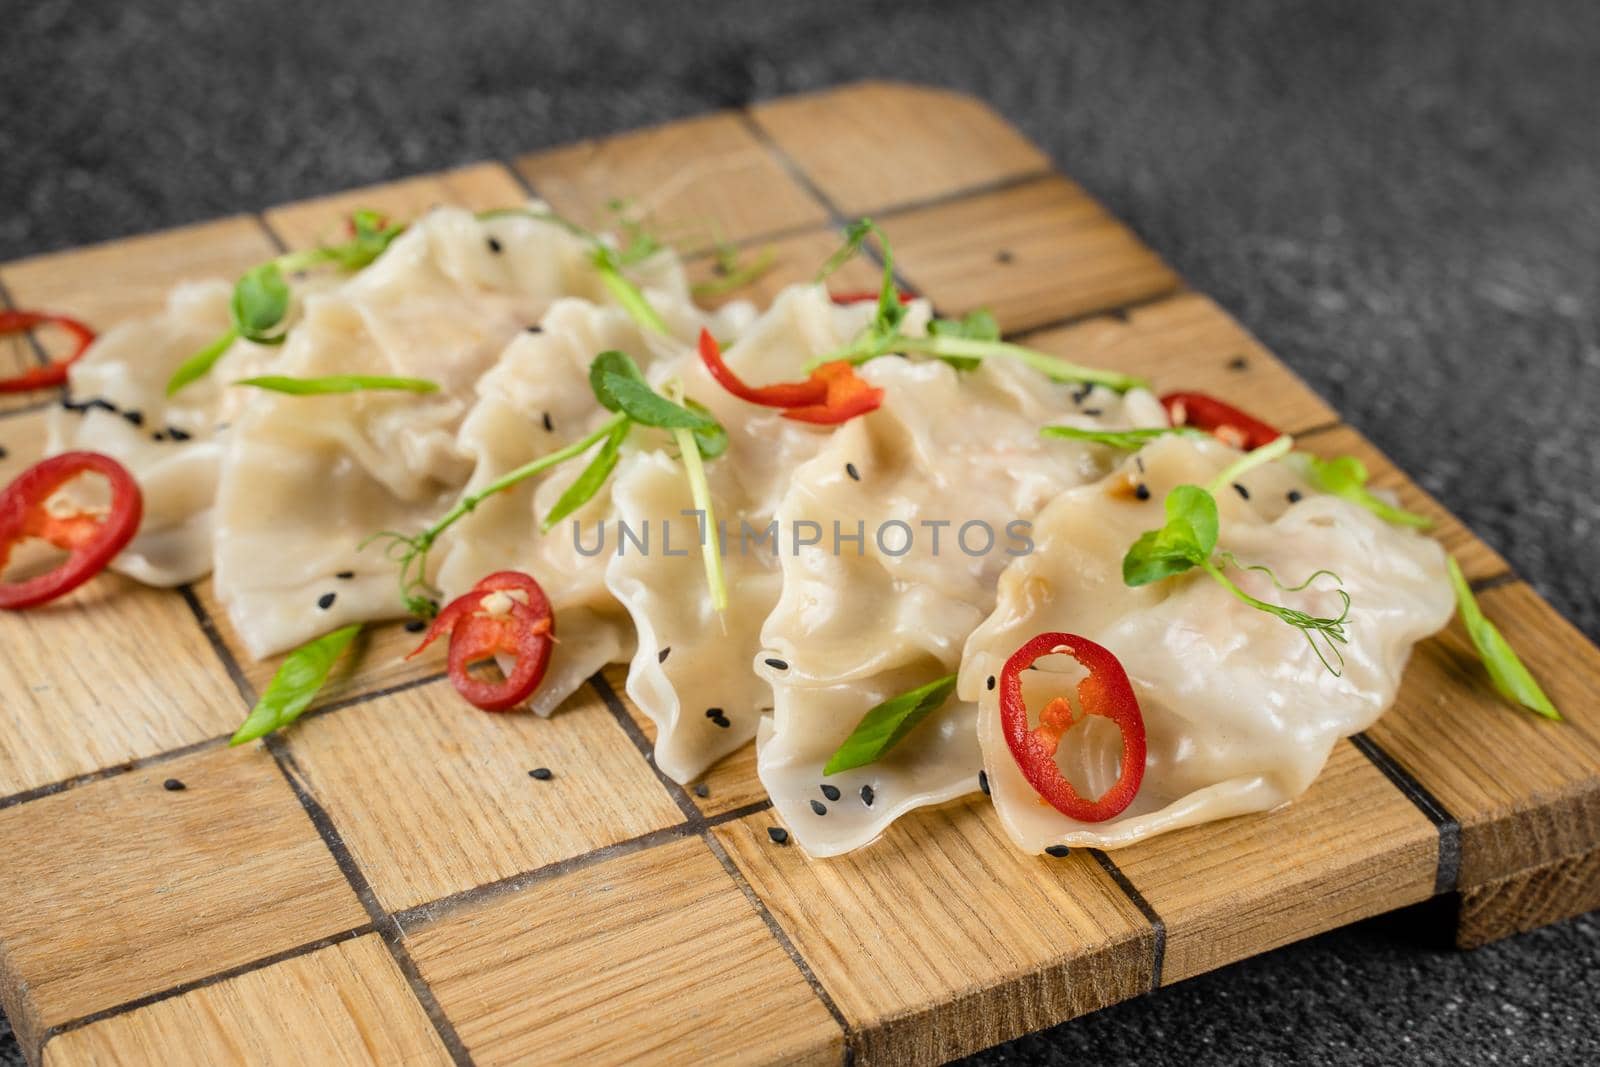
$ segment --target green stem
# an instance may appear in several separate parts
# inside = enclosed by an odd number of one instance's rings
[[[165,392],[167,397],[171,397],[190,384],[206,375],[238,337],[236,328],[231,327],[213,342],[183,362],[168,381]]]
[[[644,329],[659,335],[668,335],[669,331],[664,321],[650,304],[644,294],[615,267],[605,261],[597,261],[597,267],[602,281],[618,302]]]
[[[1003,358],[1018,361],[1034,369],[1054,381],[1100,384],[1121,393],[1137,387],[1149,387],[1144,378],[1082,366],[1043,352],[1005,341],[989,341],[950,336],[911,337],[898,334],[880,343],[866,336],[835,352],[812,360],[804,367],[808,372],[827,362],[842,360],[858,365],[890,353],[918,354],[967,359]]]
[[[1273,441],[1244,455],[1220,472],[1207,488],[1214,496],[1235,482],[1244,474],[1257,467],[1282,457],[1293,448],[1293,439],[1287,434],[1283,434]]]
[[[704,533],[702,540],[702,555],[713,608],[720,615],[727,610],[727,594],[722,567],[718,529],[702,460],[692,430],[675,428],[672,432],[683,460],[695,508],[703,515]]]

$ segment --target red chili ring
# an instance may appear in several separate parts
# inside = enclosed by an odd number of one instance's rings
[[[66,594],[99,573],[134,536],[142,519],[142,494],[131,474],[118,461],[97,452],[68,452],[46,459],[23,472],[0,493],[0,574],[4,571],[14,548],[27,539],[40,538],[69,553],[68,558],[49,571],[18,583],[0,582],[0,609],[24,609],[42,604]],[[60,488],[80,475],[93,472],[103,476],[109,484],[112,504],[105,515],[82,511],[62,515],[48,510],[47,503]]]
[[[42,312],[21,310],[0,310],[0,336],[27,331],[43,325],[58,325],[73,336],[76,342],[75,348],[66,358],[52,362],[44,366],[32,368],[12,377],[0,380],[0,393],[16,393],[63,385],[67,380],[68,368],[82,356],[95,339],[95,333],[87,326],[74,318]]]
[[[406,657],[414,658],[442,634],[449,633],[448,671],[453,686],[462,697],[475,706],[486,711],[504,711],[522,704],[532,695],[544,677],[553,648],[555,629],[554,614],[545,593],[533,577],[517,571],[500,571],[481,579],[469,592],[451,602],[438,615],[420,645]],[[487,682],[471,676],[469,667],[498,653],[516,656],[516,664],[501,683]],[[520,592],[526,595],[525,601],[512,598],[510,609],[502,615],[490,615],[481,609],[486,596],[495,592]]]

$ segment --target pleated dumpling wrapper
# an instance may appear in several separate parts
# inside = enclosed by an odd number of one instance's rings
[[[1052,845],[1116,848],[1176,828],[1277,807],[1308,789],[1337,741],[1369,726],[1392,704],[1413,645],[1444,627],[1454,610],[1444,551],[1430,538],[1386,523],[1350,502],[1314,492],[1281,461],[1257,468],[1215,494],[1221,518],[1217,552],[1231,552],[1244,567],[1264,565],[1289,586],[1324,568],[1337,574],[1351,602],[1339,659],[1324,647],[1334,675],[1301,631],[1244,603],[1199,569],[1136,588],[1123,584],[1122,557],[1143,532],[1164,525],[1164,497],[1178,485],[1206,486],[1240,454],[1211,439],[1172,436],[1157,439],[1102,482],[1065,492],[1036,518],[1034,552],[1011,563],[1000,578],[996,609],[967,641],[957,692],[979,705],[978,734],[995,805],[1008,835],[1024,851],[1037,853]],[[1130,807],[1103,822],[1077,822],[1041,801],[1015,762],[1001,729],[1000,686],[989,687],[1013,652],[1037,634],[1064,632],[1099,643],[1119,657],[1142,710],[1148,751],[1142,784]],[[1063,736],[1056,761],[1081,796],[1098,797],[1118,779],[1121,747],[1117,729],[1107,719],[1090,716]],[[1326,575],[1298,593],[1278,589],[1265,574],[1229,564],[1227,577],[1261,600],[1335,618],[1343,605]],[[1031,724],[1051,697],[1074,695],[1082,671],[1065,655],[1053,655],[1021,675]]]

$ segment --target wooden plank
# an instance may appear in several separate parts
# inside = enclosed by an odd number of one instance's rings
[[[756,241],[744,247],[744,256],[751,262],[769,250],[773,256],[771,269],[754,282],[722,294],[702,294],[697,296],[697,304],[714,309],[734,300],[751,300],[760,308],[766,308],[784,287],[794,284],[810,282],[827,259],[842,243],[842,234],[831,228],[823,228],[772,241]],[[829,277],[826,287],[835,294],[875,289],[881,280],[881,268],[868,259],[857,257],[846,263]],[[692,284],[709,284],[718,281],[715,257],[700,256],[686,263]]]
[[[1510,705],[1494,691],[1458,619],[1440,636],[1417,647],[1396,704],[1367,734],[1444,805],[1461,826],[1461,887],[1470,889],[1593,851],[1600,840],[1600,706],[1593,695],[1600,690],[1600,652],[1520,581],[1480,593],[1483,611],[1495,622],[1566,717],[1564,724],[1551,722]]]
[[[322,804],[386,910],[402,910],[683,822],[683,815],[597,696],[585,688],[547,720],[529,713],[488,714],[466,705],[447,682],[436,682],[306,721],[288,734],[291,750],[309,788]],[[549,781],[532,778],[529,771],[542,767],[553,772]]]
[[[1294,941],[1431,897],[1434,891],[1440,841],[1432,823],[1348,742],[1341,742],[1312,788],[1288,806],[1269,812],[1181,830],[1112,853],[1117,865],[1165,923],[1166,935],[1162,982],[1168,985]]]
[[[61,1034],[44,1046],[44,1067],[163,1064],[167,1067],[204,1067],[225,1062],[317,1066],[329,1064],[449,1064],[451,1059],[387,949],[375,934],[345,941]]]
[[[1026,330],[1063,319],[1152,299],[1178,288],[1179,278],[1130,231],[1110,217],[1075,184],[1053,175],[999,191],[917,209],[878,219],[892,242],[897,266],[912,288],[931,299],[942,315],[959,315],[982,306],[991,309],[1006,333]]]
[[[1099,316],[1064,327],[1029,334],[1026,344],[1086,365],[1117,370],[1149,379],[1159,393],[1198,391],[1218,396],[1293,435],[1335,423],[1339,417],[1316,393],[1212,300],[1197,293],[1181,293],[1124,314]]]
[[[1600,908],[1600,849],[1462,891],[1455,943],[1462,948],[1475,948],[1513,934],[1526,932]]]
[[[919,201],[951,195],[989,184],[1037,173],[1048,168],[1049,159],[983,102],[971,96],[942,89],[881,81],[870,81],[812,94],[790,97],[753,107],[751,116],[841,212],[855,217]]]
[[[1408,477],[1359,432],[1346,425],[1298,438],[1297,447],[1323,456],[1354,455],[1366,465],[1371,475],[1370,487],[1396,493],[1403,507],[1432,519],[1435,525],[1427,532],[1439,540],[1458,561],[1470,581],[1482,581],[1503,576],[1509,572],[1509,565],[1495,550],[1479,538],[1435,499]]]
[[[959,802],[916,812],[896,822],[878,843],[842,857],[814,862],[795,846],[776,846],[766,833],[776,820],[767,812],[718,826],[713,832],[835,1001],[851,1028],[859,1063],[939,1063],[1148,990],[1152,976],[1154,936],[1148,923],[1089,854],[1081,851],[1062,859],[1023,856],[1005,840],[991,806],[980,797]]]
[[[0,811],[0,848],[10,861],[0,871],[0,894],[9,904],[0,914],[4,1006],[24,1048],[34,1050],[48,1028],[364,924],[366,913],[270,756],[261,751],[209,749]],[[181,791],[163,788],[169,778],[183,783]]]
[[[408,945],[422,973],[479,1067],[541,1060],[590,1063],[839,1063],[843,1033],[741,891],[698,836],[595,864],[458,912],[407,933]]]
[[[368,209],[381,212],[394,221],[410,221],[436,206],[448,204],[479,211],[519,205],[528,199],[525,190],[507,168],[497,163],[484,163],[430,175],[423,175],[388,183],[360,188],[269,209],[264,214],[267,224],[289,248],[305,248],[346,239],[344,225],[352,211]]]
[[[607,206],[614,200],[624,200],[649,219],[652,227],[686,254],[702,250],[722,240],[735,241],[826,222],[826,210],[801,187],[733,112],[721,112],[598,140],[589,140],[523,157],[515,165],[553,209],[591,228],[609,228],[614,218]]]

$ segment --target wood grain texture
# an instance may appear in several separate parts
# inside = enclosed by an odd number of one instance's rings
[[[784,153],[791,157],[842,214],[856,216],[964,191],[1048,169],[1049,158],[982,102],[968,95],[927,87],[877,81],[784,99],[752,108],[752,116]]]
[[[291,750],[310,790],[322,803],[386,910],[401,910],[680,823],[684,817],[596,695],[586,687],[547,720],[529,713],[489,714],[467,705],[447,682],[436,682],[303,722],[288,735]],[[553,772],[549,781],[533,779],[528,772],[541,766]]]
[[[0,915],[0,967],[5,1008],[24,1048],[35,1048],[43,1031],[55,1025],[268,956],[367,922],[366,913],[271,758],[260,751],[210,749],[0,811],[0,848],[11,860],[0,871],[0,894],[8,903]],[[184,783],[180,792],[163,788],[167,778]]]
[[[630,202],[633,211],[646,217],[653,229],[684,252],[696,252],[723,240],[736,241],[827,221],[826,212],[755,138],[738,114],[722,112],[603,139],[583,142],[523,157],[515,166],[555,210],[586,226],[608,228],[615,220],[607,205],[615,199]]]
[[[1115,862],[1164,921],[1167,935],[1162,980],[1167,985],[1317,933],[1429,898],[1434,892],[1439,842],[1433,824],[1348,742],[1340,742],[1313,787],[1285,808],[1178,831],[1114,852]]]
[[[984,306],[992,310],[1005,333],[1022,331],[1060,320],[1150,299],[1176,289],[1180,279],[1129,230],[1109,216],[1073,182],[1054,176],[996,191],[878,219],[892,243],[898,269],[914,290],[930,299],[941,314],[952,317]]]
[[[57,1036],[44,1046],[44,1067],[105,1067],[161,1064],[167,1067],[207,1067],[218,1064],[329,1065],[449,1065],[451,1059],[387,949],[376,935],[369,934],[209,985]]]
[[[1455,944],[1462,948],[1475,948],[1514,934],[1525,932],[1600,908],[1600,849],[1462,891]]]
[[[785,286],[812,281],[821,266],[842,245],[843,235],[830,227],[770,241],[754,241],[744,247],[743,254],[749,262],[771,250],[772,267],[756,281],[725,293],[697,295],[697,302],[706,307],[718,307],[734,300],[749,300],[764,309]],[[881,269],[869,259],[856,256],[827,278],[827,288],[834,294],[875,290],[881,280]],[[686,263],[692,284],[711,284],[719,279],[714,256],[700,256]]]
[[[268,226],[290,248],[310,248],[322,243],[334,243],[347,239],[344,227],[352,210],[377,210],[396,223],[415,219],[433,207],[448,204],[478,211],[519,205],[528,198],[522,186],[505,166],[497,163],[484,163],[445,172],[361,188],[270,209],[263,213]]]
[[[1062,859],[1021,855],[1005,840],[991,806],[980,797],[904,816],[877,843],[844,857],[813,862],[796,845],[776,846],[766,832],[777,821],[767,812],[718,826],[713,832],[786,932],[851,1025],[859,1063],[938,1063],[1142,992],[1151,982],[1154,943],[1150,926],[1100,866],[1084,851]]]
[[[1600,653],[1522,582],[1490,589],[1479,596],[1485,615],[1498,626],[1567,719],[1564,723],[1550,722],[1509,704],[1493,689],[1458,620],[1442,635],[1417,647],[1396,704],[1368,733],[1461,822],[1461,887],[1469,889],[1560,860],[1590,853],[1600,839],[1600,704]]]
[[[1293,435],[1337,422],[1337,414],[1297,376],[1211,299],[1187,291],[1122,314],[1098,316],[1060,328],[1043,330],[1027,336],[1026,344],[1086,365],[1122,371],[1150,380],[1158,392],[1198,391],[1224,397],[1237,406]]]
[[[842,1031],[703,840],[695,837],[587,867],[452,915],[407,934],[409,950],[480,1067],[533,1061],[600,1063],[711,1063],[838,1064],[842,1055]]]

